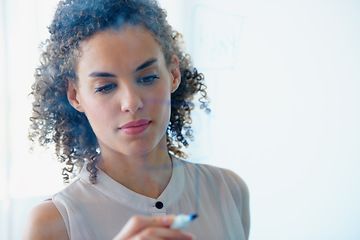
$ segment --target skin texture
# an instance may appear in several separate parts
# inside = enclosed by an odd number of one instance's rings
[[[166,65],[163,54],[155,40],[149,32],[139,27],[128,27],[119,31],[109,30],[96,34],[83,44],[83,52],[78,62],[78,68],[79,84],[69,84],[68,97],[70,103],[77,110],[85,113],[97,137],[101,150],[100,162],[99,167],[111,177],[128,188],[140,194],[154,198],[158,197],[166,186],[171,176],[171,163],[166,146],[166,130],[170,116],[170,96],[177,88],[180,82],[180,75],[176,56],[168,69]],[[144,119],[150,122],[146,130],[138,134],[128,135],[121,127],[127,124],[140,119]],[[160,171],[148,171],[149,167],[170,166]]]
[[[77,70],[80,82],[75,87],[72,83],[68,91],[68,97],[70,102],[77,110],[85,113],[97,137],[103,156],[112,154],[131,157],[145,155],[157,148],[161,151],[167,150],[158,146],[160,140],[163,145],[163,139],[168,123],[170,115],[170,94],[175,91],[180,81],[177,65],[173,74],[167,69],[163,55],[158,45],[149,32],[140,28],[132,28],[128,27],[119,33],[114,30],[109,30],[93,35],[83,46],[83,53],[79,60]],[[144,133],[131,136],[127,135],[119,129],[122,125],[140,119],[146,119],[152,122]],[[157,61],[145,68],[137,71],[136,69],[151,60]],[[90,76],[96,72],[98,76]],[[99,76],[107,74],[111,76]]]

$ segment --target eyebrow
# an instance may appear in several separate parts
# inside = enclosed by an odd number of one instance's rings
[[[151,59],[147,61],[141,65],[137,68],[136,69],[134,72],[137,72],[145,68],[150,66],[158,61],[156,58],[152,58],[154,59]]]
[[[115,75],[110,73],[104,72],[93,72],[88,75],[90,77],[116,77]]]
[[[116,75],[110,73],[104,72],[92,72],[87,76],[95,78],[98,77],[116,77]],[[136,69],[134,72],[137,72],[150,66],[158,61],[156,58],[154,58],[147,61],[138,67]]]

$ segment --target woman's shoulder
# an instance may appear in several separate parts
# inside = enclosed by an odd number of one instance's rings
[[[197,170],[194,169],[198,169],[198,170],[202,176],[210,181],[214,181],[218,183],[225,182],[232,190],[236,189],[240,190],[241,194],[245,196],[249,195],[249,191],[246,183],[238,174],[231,170],[224,168],[211,165],[202,163],[193,163],[186,161],[182,161],[185,163],[186,167],[189,171],[189,172],[193,172]]]
[[[43,202],[32,208],[27,218],[23,234],[23,240],[37,239],[41,240],[42,239],[60,239],[58,240],[68,239],[68,236],[65,224],[61,215],[52,200],[47,200]]]
[[[237,174],[233,171],[228,169],[223,168],[219,168],[220,170],[223,174],[225,179],[227,179],[228,182],[231,182],[237,185],[243,194],[247,194],[247,196],[249,191],[246,182]]]
[[[221,176],[222,177],[227,181],[231,180],[236,182],[242,186],[242,187],[246,188],[246,184],[244,180],[237,174],[233,171],[225,168],[215,166],[203,163],[193,163],[185,161],[183,161],[187,163],[186,165],[191,168],[197,168],[200,170],[199,171],[212,176],[217,177]]]
[[[221,182],[225,183],[227,188],[231,194],[233,199],[238,205],[238,209],[241,216],[242,222],[243,227],[246,239],[248,239],[249,235],[250,227],[250,221],[249,198],[249,190],[247,185],[245,181],[237,174],[233,171],[228,169],[212,166],[210,165],[202,164],[201,167],[202,168],[209,172],[212,176],[218,183]]]
[[[247,185],[243,179],[237,174],[231,170],[227,169],[219,168],[222,172],[232,194],[233,198],[235,202],[239,203],[238,208],[241,216],[245,237],[247,239],[249,238],[250,224],[250,220],[249,197],[249,190]]]

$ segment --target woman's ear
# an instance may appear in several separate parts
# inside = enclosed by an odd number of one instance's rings
[[[175,92],[180,84],[181,82],[181,75],[179,65],[179,60],[177,56],[175,55],[173,55],[171,59],[170,69],[171,77],[172,75],[171,88],[171,93]]]
[[[78,88],[76,84],[72,81],[69,78],[67,81],[67,96],[68,100],[72,107],[74,107],[77,111],[81,112],[85,112],[84,111],[80,103],[79,98]]]

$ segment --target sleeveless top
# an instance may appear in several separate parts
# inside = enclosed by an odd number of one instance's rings
[[[171,178],[167,186],[160,196],[156,199],[151,198],[135,193],[117,182],[100,170],[97,174],[97,183],[92,185],[88,179],[89,173],[84,168],[73,182],[63,190],[53,196],[52,200],[63,218],[70,239],[76,240],[105,239],[113,239],[132,215],[141,215],[152,216],[168,214],[198,214],[198,218],[193,221],[184,231],[191,233],[198,239],[228,239],[245,240],[242,222],[242,199],[240,183],[223,169],[207,165],[191,163],[173,158],[173,169]]]

